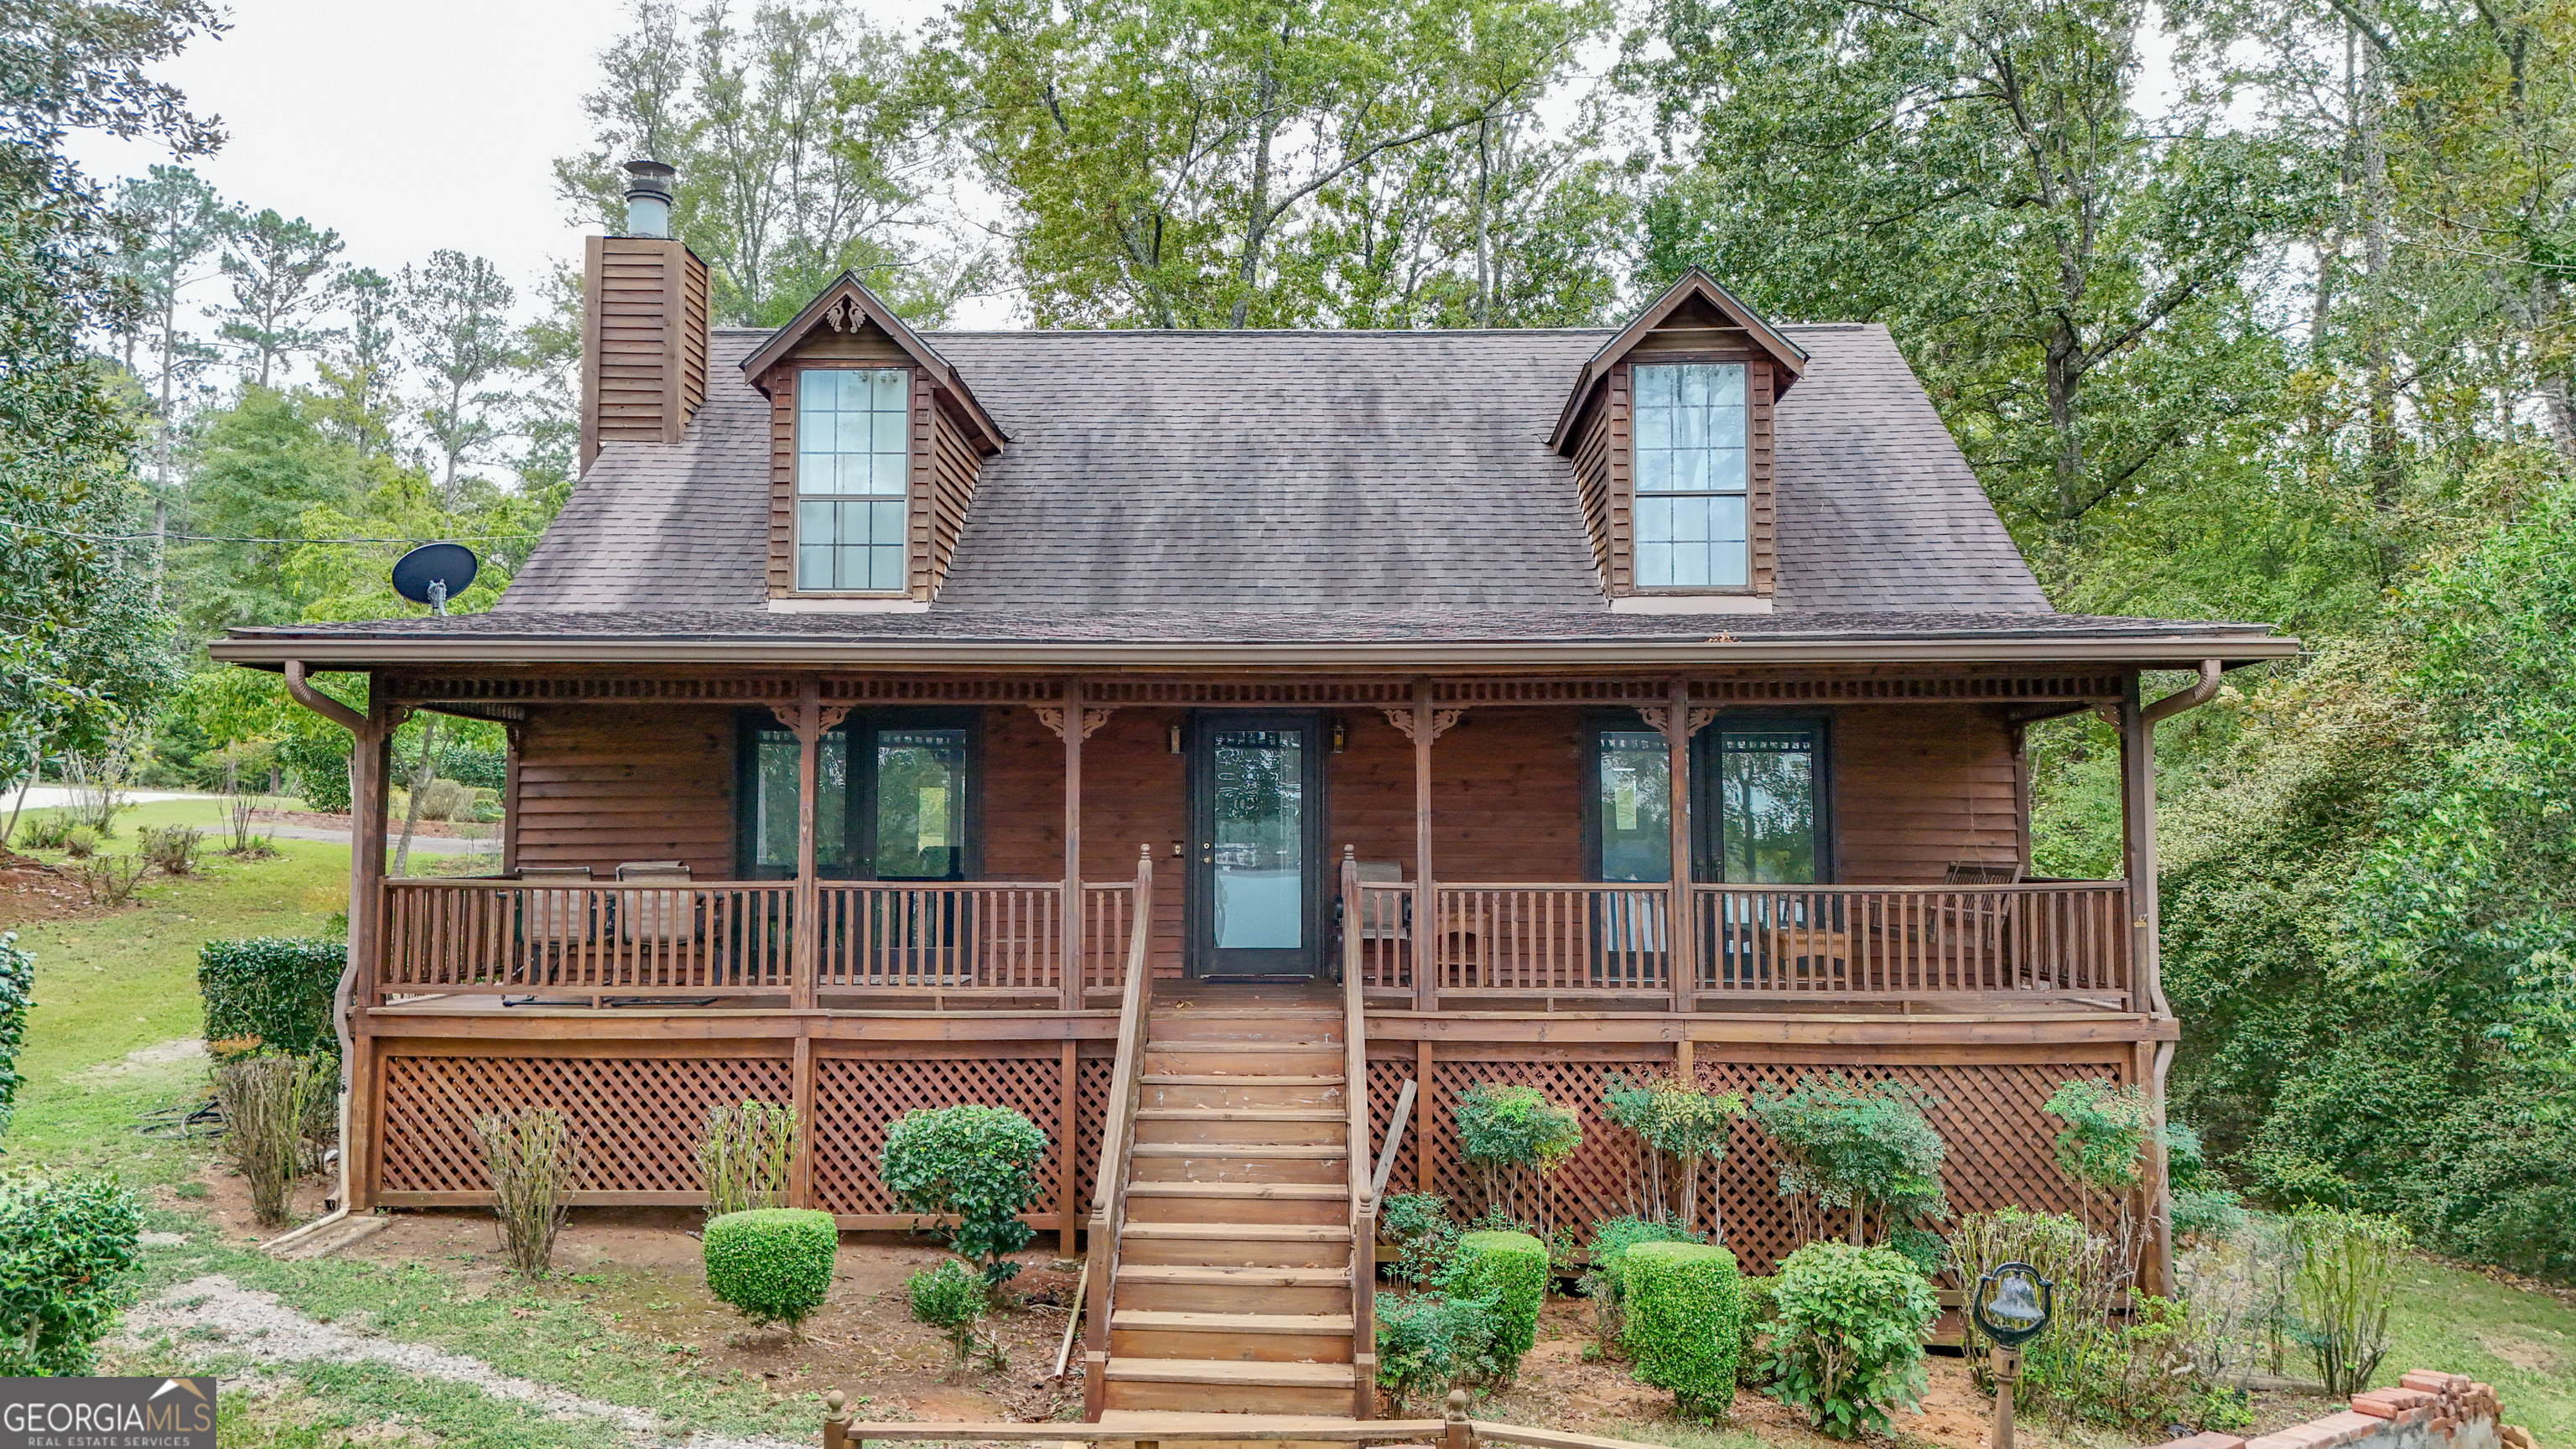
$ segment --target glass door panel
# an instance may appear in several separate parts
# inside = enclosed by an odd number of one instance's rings
[[[1192,894],[1194,962],[1200,975],[1311,976],[1315,967],[1318,930],[1316,872],[1319,786],[1315,723],[1310,717],[1207,718],[1195,731],[1193,813],[1199,848]]]

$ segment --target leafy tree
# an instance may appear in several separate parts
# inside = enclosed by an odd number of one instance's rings
[[[1582,43],[1607,27],[1607,7],[1574,2],[1451,0],[1391,7],[1295,0],[1057,6],[1049,0],[968,0],[943,19],[930,56],[952,123],[983,179],[1017,211],[1012,255],[1042,325],[1293,326],[1333,318],[1336,273],[1418,269],[1423,188],[1438,178],[1407,168],[1429,144],[1473,129],[1483,148],[1470,179],[1468,227],[1485,268],[1469,313],[1493,314],[1496,211],[1510,188],[1496,184],[1509,133]]]
[[[981,271],[972,248],[936,219],[931,204],[943,175],[942,144],[911,77],[910,58],[896,35],[836,0],[804,5],[761,0],[740,24],[723,3],[685,14],[674,4],[637,0],[632,30],[600,53],[604,84],[583,98],[596,130],[597,150],[555,162],[559,191],[581,211],[615,230],[623,225],[620,162],[643,157],[677,167],[673,231],[709,262],[718,324],[780,326],[842,271],[854,271],[909,321],[937,326],[960,296],[980,285]]]
[[[1781,1195],[1849,1209],[1850,1241],[1855,1247],[1864,1244],[1868,1208],[1875,1203],[1882,1212],[1882,1235],[1891,1234],[1913,1216],[1947,1216],[1939,1175],[1947,1148],[1922,1111],[1933,1100],[1920,1089],[1892,1079],[1861,1087],[1833,1071],[1822,1077],[1802,1076],[1789,1091],[1760,1093],[1751,1100],[1751,1114],[1782,1155],[1779,1180]]]
[[[303,603],[282,567],[294,544],[261,541],[297,537],[307,511],[347,508],[369,483],[356,450],[326,432],[317,398],[249,383],[233,405],[203,416],[192,447],[188,520],[194,532],[214,537],[179,549],[186,580],[185,611],[193,626],[212,634],[232,625],[290,622],[300,617]]]
[[[497,414],[507,399],[493,386],[505,377],[514,360],[513,334],[508,315],[516,294],[491,261],[440,248],[420,267],[405,266],[397,282],[401,321],[409,341],[409,361],[420,370],[425,394],[418,416],[441,461],[439,482],[451,496],[457,491],[459,467],[483,461],[502,430]]]
[[[272,208],[237,219],[220,265],[230,285],[231,304],[209,312],[221,320],[217,335],[241,348],[249,361],[245,369],[255,386],[270,387],[278,365],[321,346],[328,334],[312,325],[332,298],[326,275],[343,243],[335,231],[315,228],[302,217],[287,219]]]
[[[363,459],[390,450],[399,421],[398,383],[402,358],[397,289],[394,280],[368,267],[346,268],[332,279],[331,295],[349,324],[336,332],[318,365],[321,387],[317,404],[326,423]]]
[[[0,572],[0,710],[11,736],[97,729],[118,710],[142,707],[169,680],[139,527],[145,504],[132,462],[136,439],[104,372],[81,344],[82,333],[118,316],[109,260],[116,227],[107,199],[65,155],[61,143],[75,130],[154,139],[185,156],[213,148],[221,133],[189,113],[176,90],[146,78],[145,69],[219,23],[213,7],[191,0],[146,0],[75,5],[63,0],[13,0],[0,31],[0,528],[10,566]]]
[[[183,167],[153,166],[145,178],[127,180],[119,186],[115,205],[129,233],[117,257],[116,271],[126,290],[116,313],[124,365],[145,390],[151,423],[151,473],[157,574],[173,496],[173,457],[184,412],[217,354],[213,347],[180,325],[181,295],[217,272],[206,265],[218,258],[238,216],[201,177]]]
[[[1657,285],[1693,262],[1744,287],[1756,304],[1789,316],[1883,320],[1892,328],[2024,544],[2070,547],[2093,510],[2191,476],[2199,445],[2271,405],[2282,375],[2272,328],[2256,307],[2257,261],[2308,227],[2319,203],[2293,152],[2201,120],[2151,127],[2134,109],[2140,0],[2038,5],[2006,0],[1942,9],[1838,0],[1734,8],[1700,0],[1659,0],[1629,51],[1627,82],[1652,104],[1663,144],[1689,159],[1648,201],[1642,281]]]

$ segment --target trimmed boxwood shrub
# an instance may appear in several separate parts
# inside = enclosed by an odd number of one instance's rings
[[[823,1303],[831,1281],[838,1241],[838,1230],[831,1214],[813,1210],[770,1208],[726,1214],[707,1221],[703,1237],[703,1257],[709,1289],[759,1325],[782,1323],[793,1329]]]
[[[1888,1407],[1919,1402],[1926,1388],[1921,1333],[1939,1312],[1935,1292],[1907,1258],[1889,1249],[1813,1241],[1783,1260],[1771,1282],[1776,1318],[1772,1333],[1771,1372],[1775,1397],[1806,1409],[1816,1427],[1837,1439],[1889,1431]]]
[[[55,1182],[23,1178],[0,1181],[0,1377],[81,1376],[95,1371],[95,1346],[112,1325],[120,1282],[137,1260],[141,1206],[133,1193],[104,1178]]]
[[[199,978],[205,1017],[205,1039],[237,1053],[263,1050],[298,1056],[322,1054],[337,1060],[338,1046],[331,1018],[334,996],[347,959],[345,940],[320,938],[255,938],[242,940],[210,940],[201,948]]]
[[[890,1128],[881,1157],[881,1181],[905,1210],[955,1222],[937,1228],[954,1252],[979,1266],[988,1287],[998,1287],[1018,1270],[1005,1256],[1026,1246],[1036,1235],[1020,1218],[1038,1199],[1047,1146],[1045,1134],[1019,1114],[999,1107],[967,1104],[909,1111]]]
[[[1496,1302],[1495,1352],[1499,1380],[1507,1382],[1515,1375],[1519,1359],[1534,1347],[1538,1319],[1548,1283],[1550,1263],[1546,1248],[1536,1237],[1518,1231],[1476,1231],[1461,1235],[1447,1286],[1452,1297],[1464,1299],[1492,1299]]]
[[[1672,1392],[1682,1413],[1705,1419],[1724,1416],[1731,1405],[1741,1344],[1742,1300],[1734,1255],[1722,1247],[1695,1243],[1646,1242],[1629,1245],[1619,1256],[1618,1271],[1624,1313],[1623,1344],[1635,1364],[1637,1381]]]

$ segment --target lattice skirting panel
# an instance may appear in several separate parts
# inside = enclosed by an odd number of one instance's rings
[[[791,1100],[791,1063],[786,1057],[449,1055],[387,1055],[381,1058],[377,1185],[383,1193],[480,1194],[491,1191],[474,1126],[478,1117],[534,1107],[554,1108],[569,1119],[582,1152],[584,1197],[592,1201],[703,1194],[694,1149],[708,1107],[754,1099]]]
[[[695,1203],[704,1191],[694,1152],[708,1108],[752,1099],[787,1102],[797,1097],[792,1057],[683,1055],[619,1044],[597,1054],[408,1054],[395,1045],[379,1055],[375,1194],[396,1206],[480,1200],[491,1191],[473,1124],[487,1114],[547,1106],[566,1113],[585,1157],[583,1190],[574,1200],[589,1203]],[[1030,1119],[1049,1138],[1040,1198],[1030,1216],[1048,1226],[1058,1213],[1064,1067],[1061,1043],[958,1044],[944,1057],[815,1051],[809,1122],[809,1204],[849,1218],[889,1218],[902,1213],[879,1179],[878,1162],[890,1123],[912,1108],[974,1103],[1007,1107]],[[1076,1215],[1086,1209],[1093,1186],[1111,1072],[1106,1056],[1082,1056],[1075,1065]]]
[[[1893,1078],[1925,1088],[1936,1100],[1926,1114],[1948,1147],[1943,1186],[1954,1213],[2013,1205],[2049,1211],[2075,1211],[2075,1192],[2053,1163],[2052,1141],[2059,1126],[2041,1107],[2062,1081],[2089,1077],[2124,1078],[2123,1066],[2113,1061],[1924,1065],[1875,1062],[1793,1063],[1727,1061],[1703,1045],[1694,1066],[1701,1089],[1743,1093],[1788,1087],[1800,1075],[1838,1071],[1861,1083]],[[1594,1220],[1635,1211],[1644,1177],[1635,1138],[1605,1118],[1601,1093],[1612,1072],[1668,1074],[1674,1064],[1669,1048],[1642,1047],[1625,1056],[1463,1056],[1467,1048],[1442,1048],[1430,1071],[1431,1130],[1427,1181],[1422,1170],[1423,1145],[1409,1122],[1389,1190],[1428,1190],[1445,1195],[1465,1214],[1482,1210],[1482,1186],[1459,1152],[1453,1125],[1457,1097],[1480,1081],[1529,1084],[1582,1109],[1583,1145],[1555,1176],[1552,1212],[1557,1223],[1586,1233]],[[1779,1158],[1765,1135],[1739,1119],[1712,1189],[1704,1171],[1699,1189],[1699,1228],[1721,1234],[1749,1272],[1765,1273],[1803,1241],[1792,1203],[1777,1193]],[[1402,1082],[1418,1073],[1416,1058],[1372,1058],[1369,1087],[1374,1140],[1382,1146]],[[1825,1230],[1838,1236],[1848,1221],[1837,1213]]]

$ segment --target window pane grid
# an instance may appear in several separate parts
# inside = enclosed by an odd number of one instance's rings
[[[797,375],[797,587],[803,591],[901,592],[906,586],[908,555],[907,509],[911,419],[907,369],[810,369]]]
[[[1635,580],[1643,588],[1741,588],[1749,582],[1746,368],[1741,363],[1636,366],[1633,444]]]

